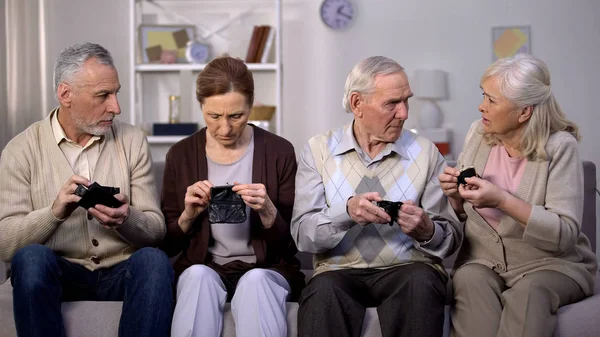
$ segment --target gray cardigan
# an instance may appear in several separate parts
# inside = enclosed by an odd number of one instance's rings
[[[581,231],[584,193],[583,188],[583,172],[576,139],[566,132],[551,133],[545,147],[548,157],[545,161],[528,161],[520,184],[515,196],[532,204],[531,214],[524,229],[515,219],[505,215],[501,218],[497,232],[475,211],[470,203],[465,201],[464,206],[466,216],[464,241],[454,267],[459,268],[464,264],[476,263],[486,266],[498,273],[510,287],[527,273],[540,270],[553,270],[569,276],[579,284],[586,295],[593,294],[595,273],[597,262],[588,239]],[[477,172],[483,173],[491,148],[483,139],[483,129],[480,119],[471,126],[466,139],[463,150],[458,159],[458,167],[474,166]]]

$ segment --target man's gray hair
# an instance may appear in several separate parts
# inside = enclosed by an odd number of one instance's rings
[[[88,42],[82,42],[69,46],[61,51],[56,60],[53,75],[54,95],[57,99],[57,88],[60,83],[64,83],[73,84],[76,74],[82,69],[83,65],[88,59],[93,58],[97,59],[98,63],[106,65],[115,68],[112,56],[111,56],[110,52],[100,45]]]
[[[374,88],[375,77],[378,75],[385,75],[404,72],[404,68],[394,60],[383,56],[373,56],[363,60],[353,67],[346,80],[343,99],[342,102],[344,108],[347,112],[352,113],[349,100],[352,93],[355,92],[362,94],[369,94],[373,92]]]

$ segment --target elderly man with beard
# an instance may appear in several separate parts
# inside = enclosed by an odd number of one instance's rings
[[[140,130],[114,119],[120,112],[117,96],[121,84],[110,53],[99,44],[79,43],[64,49],[58,56],[54,70],[54,92],[59,104],[44,120],[35,123],[11,140],[2,153],[0,160],[0,205],[0,259],[12,262],[11,281],[13,288],[15,322],[18,336],[64,336],[61,308],[62,301],[124,301],[118,336],[168,336],[173,305],[173,271],[166,255],[155,247],[165,235],[166,229],[158,201],[152,170],[152,161],[146,139]],[[120,188],[120,193],[115,195],[121,206],[113,208],[99,204],[85,209],[78,204],[81,198],[76,192],[78,185],[89,186],[93,183]]]

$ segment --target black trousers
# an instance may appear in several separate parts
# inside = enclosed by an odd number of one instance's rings
[[[345,336],[360,337],[366,307],[377,307],[377,310],[383,337],[409,336],[420,337],[441,337],[443,333],[445,299],[446,299],[446,279],[432,267],[423,263],[414,263],[387,269],[354,269],[327,271],[313,277],[302,293],[299,302],[298,325],[298,336],[305,337],[336,336]]]

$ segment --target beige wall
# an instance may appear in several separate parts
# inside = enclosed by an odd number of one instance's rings
[[[129,27],[128,23],[129,13],[129,1],[119,0],[85,1],[61,0],[39,0],[44,2],[44,12],[46,43],[46,74],[48,81],[52,81],[52,75],[55,59],[62,49],[77,42],[87,41],[101,44],[110,51],[114,59],[115,65],[119,73],[119,78],[122,88],[119,94],[119,102],[121,106],[122,114],[120,118],[125,121],[129,121],[129,68]],[[49,85],[44,109],[48,111],[57,105],[52,92],[52,85]]]

